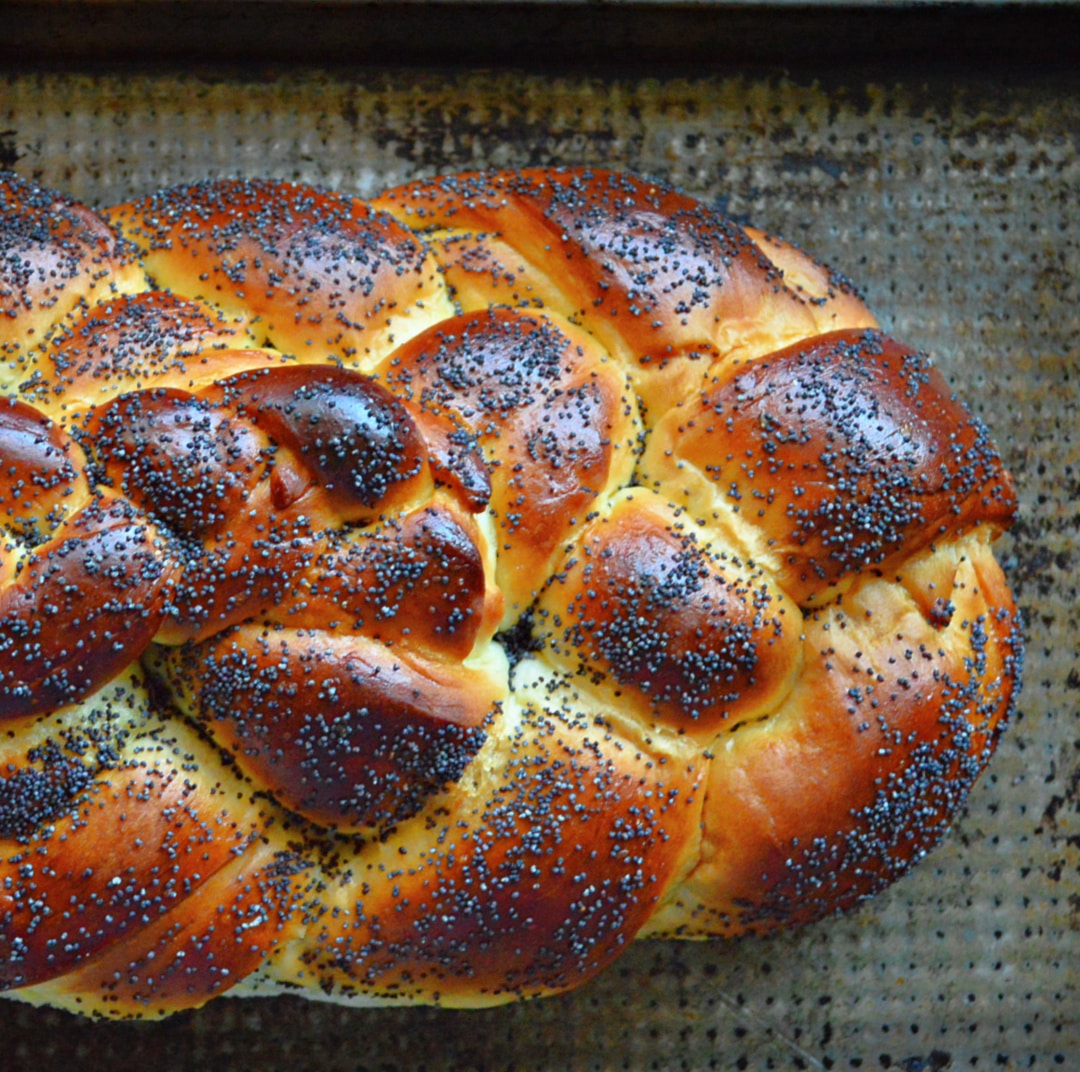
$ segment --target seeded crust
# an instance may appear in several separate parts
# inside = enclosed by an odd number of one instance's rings
[[[96,212],[9,174],[0,182],[0,800],[0,986],[14,997],[107,1018],[161,1017],[221,995],[288,991],[357,1004],[397,1001],[474,1007],[563,991],[601,972],[638,935],[695,938],[770,931],[853,908],[894,881],[938,843],[992,754],[1014,703],[1023,655],[1016,610],[991,546],[1015,513],[1015,492],[992,443],[925,356],[884,335],[853,285],[790,244],[734,222],[679,192],[626,175],[571,169],[472,174],[419,181],[369,201],[272,179],[205,181]]]

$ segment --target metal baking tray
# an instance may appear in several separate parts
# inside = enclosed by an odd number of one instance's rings
[[[1020,521],[1000,547],[1028,623],[1026,681],[1015,723],[946,842],[897,885],[853,915],[768,939],[693,943],[641,942],[595,982],[561,998],[470,1013],[419,1008],[347,1009],[290,998],[222,1001],[158,1024],[96,1024],[13,1002],[0,1003],[3,1062],[11,1069],[184,1069],[463,1070],[572,1069],[1043,1069],[1080,1067],[1080,536],[1080,85],[1076,7],[710,5],[440,4],[425,12],[413,4],[16,4],[0,9],[0,164],[98,204],[203,175],[270,175],[314,181],[363,195],[416,176],[489,165],[582,164],[623,167],[661,178],[800,244],[858,281],[889,330],[930,353],[992,431],[1020,487]]]

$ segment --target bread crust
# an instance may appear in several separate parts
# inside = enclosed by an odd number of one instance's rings
[[[655,182],[603,171],[534,169],[424,179],[369,201],[281,180],[217,180],[168,190],[96,212],[10,175],[0,180],[5,397],[0,412],[0,982],[14,996],[103,1017],[161,1016],[202,1003],[246,980],[339,1000],[483,1005],[559,992],[593,977],[637,936],[702,937],[760,933],[853,908],[894,881],[941,839],[1004,732],[1019,684],[1023,649],[1016,609],[992,545],[1015,513],[1016,492],[988,436],[925,356],[883,334],[855,287],[796,248]]]
[[[26,358],[67,316],[111,296],[145,288],[145,279],[132,250],[95,212],[60,192],[49,190],[11,173],[0,173],[0,315],[0,388],[6,391],[18,384],[34,367]]]

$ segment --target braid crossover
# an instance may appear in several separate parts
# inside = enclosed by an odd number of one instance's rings
[[[1014,516],[1017,495],[984,426],[964,409],[928,358],[885,335],[852,285],[796,248],[661,185],[606,171],[532,169],[421,180],[366,201],[297,182],[219,179],[165,190],[97,212],[13,174],[0,175],[0,950],[0,986],[16,997],[101,1017],[160,1017],[229,991],[474,1006],[564,991],[600,972],[637,936],[730,936],[804,923],[856,906],[894,881],[938,842],[993,753],[1015,699],[1023,657],[1017,611],[991,546]]]

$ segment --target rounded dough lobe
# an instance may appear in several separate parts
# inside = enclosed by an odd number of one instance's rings
[[[1004,528],[1016,508],[1015,491],[983,424],[966,413],[925,358],[876,332],[841,332],[799,344],[752,362],[730,366],[695,400],[669,414],[655,431],[642,470],[658,488],[677,488],[680,502],[701,517],[716,516],[716,525],[775,570],[786,589],[799,603],[821,603],[835,595],[837,585],[869,569],[881,570],[939,540],[957,536],[979,523]]]
[[[915,562],[908,574],[893,581],[868,581],[857,586],[841,603],[811,614],[806,623],[805,672],[773,717],[720,739],[707,781],[701,862],[650,922],[649,932],[687,935],[762,932],[850,909],[896,880],[937,842],[991,756],[1006,722],[1022,652],[1019,626],[1001,573],[981,535]]]
[[[362,636],[246,625],[195,648],[165,652],[156,668],[185,712],[235,755],[238,766],[282,803],[315,822],[341,829],[386,830],[417,812],[428,797],[458,780],[485,739],[485,723],[505,698],[504,675],[421,658]]]
[[[368,995],[457,1006],[485,1005],[560,991],[583,982],[608,965],[653,912],[659,895],[682,869],[695,840],[700,813],[700,764],[650,755],[606,724],[600,711],[584,709],[556,685],[496,726],[468,773],[423,818],[401,828],[386,846],[367,846],[338,878],[331,874],[323,894],[324,910],[301,947],[283,951],[273,965],[276,977],[343,997]]]
[[[20,396],[63,423],[72,424],[91,407],[105,402],[124,392],[149,388],[159,382],[174,384],[188,374],[193,385],[222,351],[255,347],[245,319],[228,319],[220,310],[201,302],[180,298],[170,292],[146,291],[132,295],[121,295],[102,303],[53,334],[35,364],[33,376],[20,385]],[[258,368],[266,364],[269,356],[263,351],[258,358]]]
[[[528,169],[517,172],[472,173],[410,184],[382,195],[375,203],[430,238],[457,301],[466,309],[485,308],[492,303],[557,312],[580,324],[628,364],[649,422],[682,397],[718,357],[749,356],[770,352],[794,340],[835,328],[873,325],[873,318],[846,284],[838,283],[846,298],[839,302],[825,272],[804,257],[784,259],[799,266],[798,279],[812,285],[812,293],[784,286],[784,274],[741,226],[690,197],[629,175],[605,171]]]
[[[625,375],[588,336],[567,322],[527,316],[510,310],[494,309],[452,318],[395,351],[380,373],[390,389],[413,401],[429,414],[451,415],[478,446],[490,465],[490,511],[496,523],[498,585],[506,597],[508,623],[517,620],[537,596],[538,582],[550,576],[554,555],[605,495],[631,477],[639,431],[636,402]]]
[[[647,726],[657,724],[708,744],[719,732],[768,713],[791,687],[800,664],[801,613],[762,572],[727,554],[712,552],[695,537],[694,526],[647,491],[638,489],[624,493],[577,541],[539,602],[537,632],[544,637],[550,659],[601,691],[616,710],[633,714]]]
[[[21,542],[41,540],[52,534],[80,507],[89,500],[91,488],[85,474],[86,459],[83,453],[62,429],[38,410],[19,399],[9,398],[0,401],[0,523],[10,539],[15,538]],[[3,549],[9,554],[14,545],[10,544]]]
[[[322,362],[334,357],[363,368],[394,345],[451,312],[438,271],[421,241],[391,218],[358,199],[300,184],[265,179],[239,180],[221,179],[168,189],[105,211],[105,219],[136,246],[145,269],[157,285],[185,296],[203,299],[233,316],[251,317],[272,346],[309,361]]]
[[[276,918],[273,937],[221,912],[222,895],[236,883],[233,878],[285,856],[285,845],[271,836],[273,814],[224,768],[213,751],[185,726],[166,722],[155,712],[140,675],[132,674],[93,694],[76,707],[27,725],[1,743],[3,774],[0,781],[0,981],[33,997],[46,982],[49,1000],[82,1002],[110,1016],[158,1014],[161,1010],[146,1005],[153,990],[131,986],[141,946],[158,941],[150,936],[200,934],[191,905],[205,902],[203,939],[172,943],[150,974],[159,975],[169,959],[184,960],[184,973],[212,955],[212,945],[238,944],[260,950],[250,965],[253,969],[275,941],[297,925],[286,914]],[[214,991],[197,976],[176,1007],[203,1001]],[[222,957],[220,969],[209,963],[205,969],[220,980],[229,973],[230,958]]]
[[[0,173],[0,389],[10,389],[24,377],[30,351],[44,343],[51,330],[88,301],[100,301],[110,294],[144,290],[145,280],[132,251],[95,212],[64,195],[44,188],[10,173]]]
[[[57,426],[28,404],[11,399],[0,401],[0,721],[45,713],[78,701],[106,684],[145,650],[163,620],[178,568],[165,535],[150,517],[127,499],[91,488],[84,452]]]

